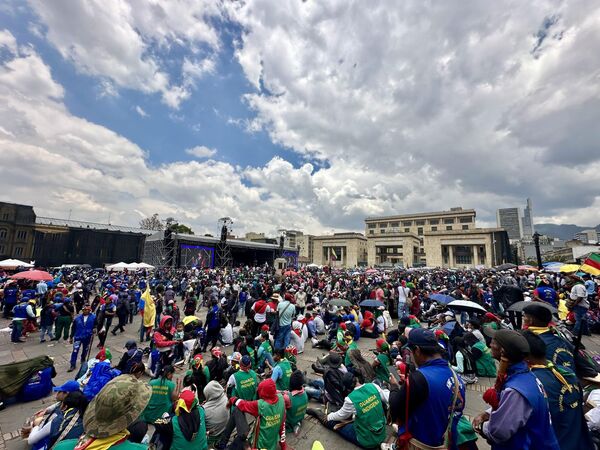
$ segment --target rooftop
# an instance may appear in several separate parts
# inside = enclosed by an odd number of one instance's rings
[[[370,221],[385,220],[406,219],[425,218],[446,216],[451,215],[451,216],[462,215],[476,215],[475,209],[464,209],[461,207],[454,207],[449,210],[445,211],[415,213],[399,215],[381,216],[373,216],[365,218],[365,222]]]
[[[132,227],[98,223],[64,219],[36,216],[36,225],[59,226],[71,228],[89,229],[113,231],[135,233],[151,235],[157,232],[155,231]]]

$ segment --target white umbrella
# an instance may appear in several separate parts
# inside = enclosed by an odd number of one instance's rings
[[[107,266],[106,269],[110,271],[122,271],[126,269],[130,269],[130,265],[126,263],[122,262],[120,262],[115,264]]]
[[[149,264],[147,263],[142,262],[138,263],[133,263],[138,265],[136,266],[141,269],[155,269],[155,266]]]
[[[31,268],[35,266],[34,265],[15,259],[5,259],[7,260],[0,261],[0,268],[5,268],[7,269],[19,267]]]
[[[487,310],[477,303],[472,301],[466,300],[456,300],[447,304],[448,308],[461,311],[470,312],[479,312],[486,313]]]

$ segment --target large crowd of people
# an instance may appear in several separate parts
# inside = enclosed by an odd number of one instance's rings
[[[494,449],[595,449],[597,425],[584,417],[585,393],[600,381],[597,362],[585,352],[581,337],[597,330],[598,310],[598,280],[588,275],[512,270],[344,270],[327,267],[290,270],[279,276],[268,266],[227,269],[171,269],[113,272],[81,269],[55,270],[53,282],[17,282],[0,272],[3,317],[11,320],[11,340],[17,345],[33,345],[48,339],[73,344],[69,369],[73,379],[55,388],[57,403],[30,417],[22,433],[32,448],[104,450],[110,448],[212,449],[286,449],[286,435],[300,434],[307,415],[360,448],[430,448],[475,449],[483,439]],[[491,387],[482,393],[488,408],[469,420],[465,417],[466,387],[488,378]],[[113,359],[109,349],[114,336],[133,326],[137,340],[128,340],[121,357]],[[298,357],[308,346],[327,352],[309,367],[299,367]],[[364,339],[370,340],[368,351],[359,347]]]

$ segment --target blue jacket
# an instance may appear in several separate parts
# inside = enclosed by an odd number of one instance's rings
[[[444,443],[445,432],[449,423],[449,413],[451,409],[454,392],[454,377],[447,361],[440,358],[433,360],[418,368],[425,378],[428,384],[428,398],[422,405],[417,408],[409,419],[408,429],[415,438],[430,446],[438,446]],[[465,402],[465,388],[461,378],[457,375],[459,386],[458,396],[456,401],[451,431],[452,441],[450,446],[451,450],[456,448],[456,428],[462,414]]]
[[[528,368],[527,363],[522,362],[511,366],[507,370],[507,380],[504,384],[502,389],[510,388],[520,393],[529,403],[533,410],[526,424],[510,439],[506,442],[491,445],[493,450],[515,449],[530,450],[559,450],[560,448],[553,429],[546,395],[540,382]]]
[[[27,302],[23,302],[13,308],[13,315],[14,319],[27,319],[28,315],[26,310],[27,306]]]
[[[90,313],[87,320],[84,325],[83,314],[78,315],[74,320],[73,325],[72,332],[72,336],[74,340],[79,340],[88,339],[92,336],[95,326],[95,322],[96,316],[92,313]]]

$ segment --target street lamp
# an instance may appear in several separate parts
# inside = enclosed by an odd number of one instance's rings
[[[541,235],[536,231],[533,235],[532,237],[534,242],[536,254],[538,269],[541,270],[543,269],[542,262],[541,254],[540,250],[539,239]]]

